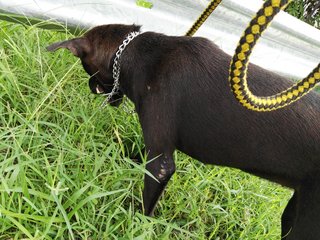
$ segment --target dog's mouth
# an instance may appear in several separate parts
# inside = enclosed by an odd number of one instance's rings
[[[97,85],[95,89],[96,94],[104,94],[105,92],[103,88],[98,84]]]
[[[91,90],[92,93],[107,97],[108,95],[112,90],[112,85],[110,86],[106,86],[100,83],[95,77],[91,77],[89,80],[89,86]],[[122,101],[123,94],[119,92],[120,93],[117,93],[109,99],[106,103],[110,104],[110,105],[115,107],[119,106]]]
[[[107,96],[112,90],[112,88],[108,89],[97,81],[95,78],[90,78],[89,82],[89,86],[91,90],[92,93],[104,96],[104,95]],[[111,105],[116,107],[119,106],[122,101],[122,93],[116,93],[115,95],[111,97],[107,103]]]
[[[95,77],[91,77],[89,80],[89,87],[92,93],[97,94],[104,94],[108,93],[108,92],[102,84],[97,81]]]

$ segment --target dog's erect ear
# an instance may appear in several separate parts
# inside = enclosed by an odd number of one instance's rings
[[[85,56],[84,55],[90,51],[90,46],[89,41],[85,38],[77,38],[73,39],[55,43],[45,48],[47,49],[47,50],[52,52],[58,50],[56,49],[65,48],[69,50],[73,53],[74,57],[75,56],[80,58]]]

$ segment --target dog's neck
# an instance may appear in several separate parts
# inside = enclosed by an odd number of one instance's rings
[[[135,31],[134,32],[130,32],[127,36],[123,41],[122,43],[118,48],[117,52],[116,52],[113,64],[113,71],[112,69],[114,84],[113,82],[113,87],[110,93],[107,94],[107,97],[103,104],[103,106],[109,102],[109,101],[112,97],[113,96],[118,93],[119,89],[119,85],[120,85],[119,81],[120,75],[120,68],[121,56],[123,52],[127,46],[134,38],[138,36],[141,32]]]

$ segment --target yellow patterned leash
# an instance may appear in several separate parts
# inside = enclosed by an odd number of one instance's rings
[[[193,36],[194,34],[207,19],[211,14],[217,7],[221,2],[223,0],[212,0],[207,7],[201,14],[199,18],[195,21],[191,28],[190,28],[186,34],[186,36]]]
[[[309,92],[320,82],[320,64],[305,78],[297,82],[291,87],[284,91],[274,95],[266,97],[261,97],[253,95],[249,89],[247,83],[247,70],[249,62],[249,58],[255,45],[263,32],[268,26],[278,12],[286,7],[286,5],[292,0],[267,0],[252,20],[241,38],[232,60],[229,73],[229,80],[232,91],[237,100],[246,108],[257,111],[272,111],[288,105],[296,101]]]
[[[251,53],[258,40],[269,25],[275,16],[280,10],[285,8],[291,0],[267,0],[251,21],[240,40],[237,48],[231,62],[229,73],[229,79],[231,90],[238,101],[246,108],[257,111],[272,111],[286,106],[296,101],[309,92],[320,82],[320,64],[305,78],[299,81],[286,90],[275,95],[264,97],[255,96],[248,87],[247,80],[247,70]],[[222,1],[223,0],[212,0],[207,7],[186,34],[186,36],[193,36],[195,33]]]

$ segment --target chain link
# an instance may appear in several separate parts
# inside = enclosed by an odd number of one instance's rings
[[[104,94],[106,97],[101,106],[101,107],[105,107],[110,100],[114,95],[118,93],[119,89],[120,68],[121,64],[120,63],[122,53],[125,49],[128,44],[137,36],[141,33],[136,31],[128,34],[128,35],[123,42],[119,47],[116,53],[116,55],[114,59],[113,68],[113,72],[112,70],[114,80],[113,87],[110,93]]]

